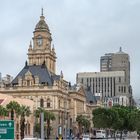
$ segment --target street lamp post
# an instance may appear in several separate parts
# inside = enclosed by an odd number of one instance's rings
[[[65,140],[67,137],[67,96],[66,94],[65,101]]]
[[[41,97],[40,103],[40,107],[43,109],[41,113],[40,114],[41,120],[40,118],[41,126],[41,139],[44,139],[44,101]]]
[[[43,140],[44,138],[44,112],[41,112],[41,139]]]

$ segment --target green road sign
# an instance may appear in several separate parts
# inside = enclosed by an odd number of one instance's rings
[[[14,140],[14,121],[12,120],[0,120],[0,140],[2,139],[5,140]]]

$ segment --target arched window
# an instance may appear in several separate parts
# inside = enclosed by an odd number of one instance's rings
[[[30,123],[28,123],[28,135],[30,135]]]
[[[19,139],[19,134],[18,135],[17,133],[16,138]]]
[[[124,85],[124,93],[126,93],[126,87]]]
[[[19,129],[19,123],[17,123],[16,126],[16,130],[18,133]]]
[[[119,87],[119,93],[121,90],[120,85]]]
[[[51,102],[49,98],[47,100],[47,108],[50,108],[51,106]]]
[[[58,119],[60,125],[61,123],[61,112],[59,112],[59,118]]]
[[[58,106],[60,109],[61,104],[60,99],[58,102]]]
[[[123,85],[121,88],[121,92],[123,93]]]
[[[30,80],[27,80],[27,86],[30,86]]]
[[[44,101],[41,97],[40,102],[40,107],[44,107]]]

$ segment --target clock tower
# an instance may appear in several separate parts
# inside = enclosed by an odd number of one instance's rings
[[[45,18],[43,14],[43,8],[42,11],[39,22],[36,24],[35,29],[33,33],[34,35],[32,39],[33,39],[33,45],[32,47],[32,43],[30,43],[28,51],[28,55],[29,65],[41,65],[45,63],[45,64],[47,67],[49,71],[50,72],[55,74],[56,62],[56,55],[54,47],[53,48],[51,44],[52,40],[52,39],[50,31],[48,26],[45,21]]]

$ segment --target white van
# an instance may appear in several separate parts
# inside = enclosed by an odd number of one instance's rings
[[[25,138],[22,140],[39,140],[36,138]]]
[[[106,138],[106,131],[104,130],[96,130],[96,138]]]

